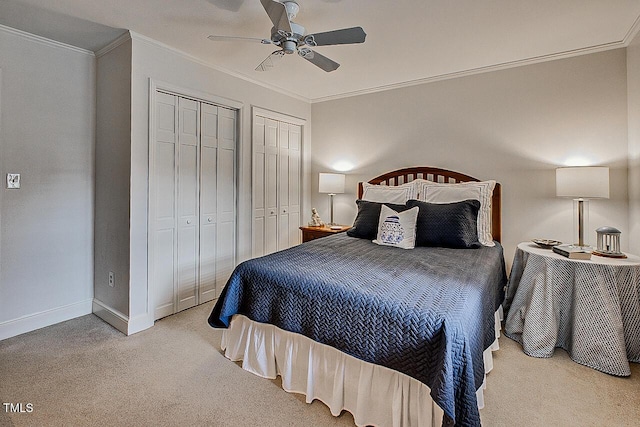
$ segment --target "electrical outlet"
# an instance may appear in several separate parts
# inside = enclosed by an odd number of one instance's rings
[[[108,283],[110,287],[114,287],[115,285],[115,275],[113,272],[109,272],[108,277]]]

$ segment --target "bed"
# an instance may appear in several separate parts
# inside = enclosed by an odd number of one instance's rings
[[[358,190],[358,214],[351,235],[344,233],[316,240],[240,264],[229,279],[209,318],[210,326],[225,328],[221,344],[227,358],[235,361],[242,360],[243,368],[266,378],[282,377],[282,387],[288,391],[306,394],[307,401],[322,400],[338,416],[343,409],[351,412],[357,425],[429,426],[447,425],[480,426],[479,408],[483,406],[485,375],[492,367],[491,351],[497,349],[503,293],[506,277],[503,252],[500,243],[500,185],[492,181],[488,194],[484,182],[463,174],[436,168],[420,167],[394,171],[360,184]],[[403,221],[414,215],[415,245],[410,251],[385,244],[381,232],[389,219]],[[441,241],[424,241],[426,235],[420,231],[432,227],[427,235],[429,239],[450,228],[451,218],[473,226],[473,237],[468,230],[456,231],[463,239],[463,247]],[[378,232],[374,244],[363,220],[374,206],[380,212],[396,207],[383,223],[377,220]],[[465,194],[478,189],[480,195],[477,200],[437,201],[446,192]],[[490,242],[480,243],[488,231]],[[390,202],[375,199],[401,197]]]

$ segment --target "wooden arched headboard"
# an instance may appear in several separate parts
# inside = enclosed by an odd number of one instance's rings
[[[428,167],[410,167],[389,172],[372,179],[368,183],[376,185],[382,185],[395,186],[410,182],[416,179],[424,179],[441,183],[478,182],[481,180],[458,172],[438,168]],[[501,184],[497,182],[493,192],[492,201],[492,233],[494,240],[501,242]],[[361,199],[363,192],[363,186],[361,182],[358,185],[358,198]]]

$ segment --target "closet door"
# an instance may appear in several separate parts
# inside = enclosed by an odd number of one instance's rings
[[[254,116],[254,120],[252,134],[252,144],[253,156],[252,163],[253,167],[252,174],[252,208],[253,212],[252,227],[252,257],[259,257],[265,255],[266,214],[265,194],[266,188],[265,184],[266,180],[266,152],[265,140],[266,125],[265,127],[266,118],[259,116]]]
[[[199,251],[199,152],[200,126],[200,104],[195,101],[179,97],[178,107],[179,115],[179,129],[178,140],[179,144],[178,163],[178,282],[178,311],[195,306],[197,302]]]
[[[266,118],[265,123],[265,180],[264,184],[265,188],[265,221],[264,254],[272,253],[278,250],[278,212],[279,208],[278,203],[278,157],[279,152],[278,147],[278,121]]]
[[[206,302],[216,297],[216,280],[217,258],[216,248],[217,244],[217,199],[218,149],[218,107],[202,103],[201,108],[201,169],[200,194],[200,302]]]
[[[290,212],[290,196],[289,192],[290,184],[289,143],[289,123],[280,122],[278,132],[278,181],[279,213],[277,245],[278,250],[282,250],[290,247],[290,240],[289,236],[290,228],[289,222]]]
[[[289,226],[288,237],[289,241],[288,246],[294,246],[301,243],[301,234],[299,228],[301,224],[300,218],[301,214],[300,206],[301,202],[301,125],[288,124],[288,131],[288,209],[289,213],[288,218],[288,228]]]
[[[178,100],[176,96],[163,93],[157,93],[155,107],[155,138],[152,142],[154,154],[150,169],[153,185],[150,196],[151,201],[150,234],[150,281],[153,287],[155,313],[153,318],[157,319],[174,313],[175,289],[177,266],[177,255],[175,250],[177,236],[176,225],[177,205],[176,200],[177,188],[176,184],[177,134],[178,113],[177,106]]]
[[[236,177],[235,173],[236,155],[235,150],[237,137],[236,132],[237,127],[235,111],[227,108],[218,107],[218,145],[217,178],[218,185],[216,193],[217,197],[217,255],[216,298],[220,295],[222,289],[231,275],[235,266],[236,240],[236,194],[235,189]]]
[[[265,255],[300,243],[300,227],[301,135],[301,126],[277,119],[254,114],[253,135],[253,208],[252,253],[254,257]]]
[[[156,319],[166,316],[216,298],[230,275],[235,265],[236,239],[236,167],[237,111],[228,108],[156,91],[153,136],[150,148],[150,193],[149,280],[152,287]]]
[[[300,171],[301,157],[300,153],[301,137],[301,126],[280,121],[279,125],[278,150],[278,176],[277,189],[279,204],[278,241],[278,250],[282,250],[300,243],[300,184],[301,178]]]

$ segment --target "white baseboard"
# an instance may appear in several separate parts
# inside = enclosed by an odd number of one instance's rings
[[[129,335],[137,333],[147,329],[154,325],[154,321],[153,316],[146,314],[138,316],[129,319],[129,328],[128,333]]]
[[[0,323],[0,340],[13,337],[28,332],[58,323],[92,313],[92,299],[82,301],[28,315],[6,321]]]
[[[93,313],[100,318],[111,325],[118,330],[128,336],[128,331],[129,317],[115,309],[96,299],[93,299]]]
[[[138,316],[131,318],[115,309],[96,299],[93,299],[93,313],[126,335],[131,335],[151,327],[155,324],[152,316],[144,315]]]

